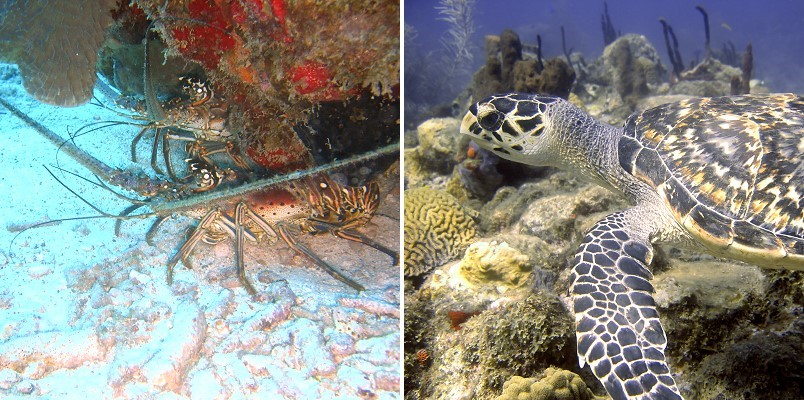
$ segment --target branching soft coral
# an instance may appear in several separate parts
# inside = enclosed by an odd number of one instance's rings
[[[111,10],[116,4],[116,0],[80,0],[64,1],[30,0],[11,0],[0,3],[0,59],[18,64],[25,89],[38,100],[46,103],[63,106],[75,106],[87,102],[91,97],[96,77],[95,72],[98,51],[103,44],[106,27],[112,22]]]

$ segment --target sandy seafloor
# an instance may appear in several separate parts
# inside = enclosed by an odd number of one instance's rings
[[[0,398],[131,398],[135,399],[168,398],[397,398],[400,385],[399,270],[386,255],[365,246],[325,235],[300,239],[343,272],[368,288],[360,295],[295,254],[283,244],[246,244],[247,274],[258,290],[258,299],[251,298],[234,277],[233,242],[201,246],[192,254],[193,270],[177,265],[173,286],[166,284],[166,263],[182,243],[186,230],[194,221],[181,217],[167,221],[156,236],[154,247],[143,240],[151,220],[125,221],[121,236],[114,235],[114,222],[107,219],[69,221],[28,230],[12,241],[20,227],[53,219],[97,214],[57,183],[42,166],[58,164],[63,168],[91,177],[88,172],[10,113],[0,107],[0,320]],[[14,66],[0,65],[0,96],[63,137],[89,122],[120,119],[98,107],[60,108],[39,104],[24,92]],[[128,159],[130,139],[139,131],[135,126],[97,131],[78,140],[78,146],[114,167],[151,170],[144,162],[134,166]],[[391,193],[363,232],[394,249],[399,245],[399,193]],[[89,201],[108,212],[121,212],[129,203],[85,182],[57,172],[58,176]],[[141,141],[140,158],[148,160],[148,140]]]

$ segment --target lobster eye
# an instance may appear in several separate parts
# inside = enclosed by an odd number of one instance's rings
[[[488,113],[479,118],[478,122],[480,126],[486,130],[491,131],[496,131],[501,127],[503,119],[503,114],[496,110]]]

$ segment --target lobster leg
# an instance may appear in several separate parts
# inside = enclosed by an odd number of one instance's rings
[[[171,158],[171,150],[169,140],[170,135],[167,132],[162,135],[162,149],[163,157],[167,172],[172,182],[177,182],[180,180],[175,173],[172,165]]]
[[[173,269],[180,259],[189,269],[192,266],[187,262],[187,258],[199,241],[201,241],[207,234],[207,228],[213,224],[219,219],[222,213],[217,207],[205,215],[194,230],[190,238],[185,242],[177,253],[171,259],[168,264],[167,277],[167,284],[172,285]]]
[[[146,241],[149,245],[154,246],[153,240],[159,228],[165,220],[169,218],[168,216],[160,216],[153,222],[151,226],[146,233],[145,237]]]
[[[282,238],[292,249],[301,254],[306,256],[323,269],[334,278],[346,284],[359,292],[364,291],[365,287],[347,277],[321,259],[311,250],[302,244],[297,242],[294,236],[288,231],[287,226],[283,223],[277,223],[277,230]]]
[[[250,295],[256,294],[256,290],[248,280],[246,274],[244,262],[244,253],[245,229],[246,218],[248,218],[247,206],[241,202],[236,207],[234,216],[235,234],[235,247],[236,269],[238,279]]]
[[[163,171],[159,168],[157,160],[158,149],[160,140],[163,134],[163,128],[155,128],[155,135],[152,147],[151,160],[151,165],[153,169],[157,174],[161,175],[165,175]]]
[[[358,231],[350,230],[334,230],[333,234],[338,237],[360,243],[366,245],[386,254],[392,258],[393,266],[399,265],[399,254],[398,252],[383,245],[369,238]]]
[[[136,151],[136,146],[146,132],[151,128],[150,126],[146,126],[135,136],[131,143],[131,158],[132,162],[137,162]]]
[[[318,220],[314,220],[310,226],[316,232],[329,232],[338,237],[363,244],[384,253],[392,258],[394,267],[399,261],[399,254],[398,252],[383,245],[355,230],[341,228],[335,224]]]
[[[226,144],[226,151],[229,156],[234,162],[238,167],[248,171],[250,169],[247,163],[243,157],[241,152],[239,146],[229,140]]]
[[[246,204],[241,202],[244,207],[244,211],[249,219],[262,229],[264,233],[268,236],[268,240],[271,244],[276,241],[278,236],[276,230],[266,221],[252,210]]]
[[[194,137],[174,133],[166,132],[163,136],[162,142],[163,152],[163,157],[169,177],[175,182],[185,182],[193,178],[191,174],[182,178],[178,178],[173,167],[171,154],[171,150],[169,142],[171,140],[178,140],[192,142],[196,140]],[[190,154],[190,158],[194,158],[194,154]],[[164,129],[170,129],[169,127]]]

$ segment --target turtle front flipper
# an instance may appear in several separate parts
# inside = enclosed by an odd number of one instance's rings
[[[659,400],[682,399],[665,360],[664,351],[667,341],[660,322],[653,297],[652,274],[647,267],[653,255],[652,246],[643,226],[645,217],[636,208],[613,214],[598,222],[586,235],[574,260],[570,290],[574,308],[579,361],[582,368],[587,362],[613,399],[648,399]]]

